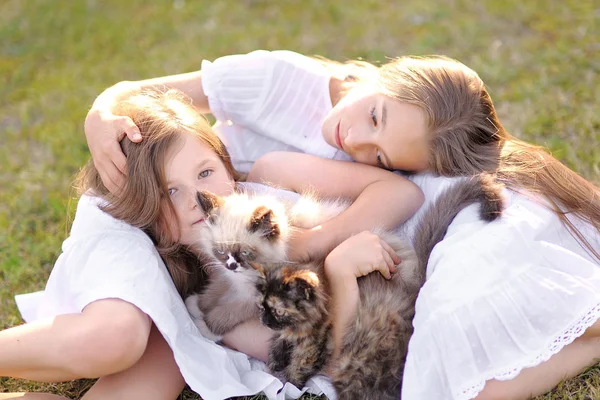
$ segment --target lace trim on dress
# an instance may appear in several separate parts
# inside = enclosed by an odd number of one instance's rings
[[[537,355],[520,363],[516,366],[510,368],[500,369],[481,377],[475,383],[471,383],[459,391],[456,400],[470,400],[477,396],[483,389],[486,381],[494,379],[499,380],[510,380],[514,378],[524,369],[536,366],[543,362],[547,361],[550,357],[556,354],[563,348],[579,337],[592,325],[600,318],[600,304],[597,304],[586,313],[576,322],[564,332],[560,335],[554,338],[547,348]]]

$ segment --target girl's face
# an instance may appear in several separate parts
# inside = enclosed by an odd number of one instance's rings
[[[179,228],[179,232],[172,232],[179,238],[178,242],[185,245],[193,244],[194,240],[193,227],[204,222],[204,214],[199,208],[196,201],[196,192],[203,190],[208,191],[220,196],[225,196],[232,193],[235,183],[228,173],[223,163],[214,151],[199,139],[190,134],[185,134],[182,139],[167,152],[165,171],[168,190],[168,194],[174,207]]]
[[[401,102],[390,98],[369,88],[358,86],[352,90],[340,100],[324,120],[322,127],[322,133],[326,142],[350,155],[355,161],[388,169],[398,169],[410,171],[422,171],[428,169],[429,151],[426,118],[424,111],[416,105]]]

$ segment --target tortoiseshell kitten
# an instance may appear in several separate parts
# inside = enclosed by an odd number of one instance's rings
[[[269,369],[301,388],[311,376],[321,371],[330,361],[329,374],[339,399],[391,400],[400,398],[402,379],[409,341],[413,331],[412,323],[417,295],[425,280],[427,263],[434,246],[443,239],[448,227],[460,210],[479,201],[481,220],[492,221],[500,216],[503,204],[501,192],[502,188],[489,175],[482,175],[464,180],[444,192],[428,209],[418,225],[413,243],[416,253],[397,236],[385,232],[380,235],[398,254],[402,262],[398,271],[388,281],[376,272],[357,279],[360,292],[359,304],[354,321],[347,327],[339,357],[335,360],[330,360],[333,349],[332,324],[329,308],[329,289],[321,263],[301,265],[270,264],[254,266],[262,275],[256,287],[261,294],[260,306],[262,323],[276,331],[269,355]]]
[[[272,373],[302,389],[308,379],[320,371],[330,359],[333,352],[333,344],[331,332],[332,324],[327,308],[329,301],[327,283],[320,264],[295,265],[291,264],[277,264],[279,265],[255,266],[262,274],[257,283],[257,290],[264,295],[259,303],[261,323],[275,331],[269,353],[268,366]]]

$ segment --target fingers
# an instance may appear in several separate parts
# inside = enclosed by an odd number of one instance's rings
[[[138,127],[131,118],[124,116],[119,118],[117,124],[121,129],[124,134],[133,142],[140,142],[142,139],[142,137]]]
[[[396,265],[398,265],[401,261],[399,257],[395,251],[388,243],[383,240],[381,240],[381,244],[383,248],[391,258],[393,262],[392,271],[393,272],[397,271],[396,270]]]
[[[111,193],[116,194],[123,186],[125,182],[125,175],[120,172],[116,165],[109,160],[102,165],[94,159],[94,163],[102,181],[104,185]]]
[[[382,250],[382,255],[384,263],[383,264],[379,269],[380,273],[387,279],[391,279],[391,272],[395,272],[392,269],[394,268],[394,264],[391,257],[386,250]]]
[[[116,167],[121,174],[126,175],[127,173],[126,162],[126,158],[122,151],[118,143],[113,142],[110,146],[106,151],[106,155],[111,163]]]

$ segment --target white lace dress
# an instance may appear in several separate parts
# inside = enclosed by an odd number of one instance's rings
[[[460,212],[443,241],[436,246],[428,267],[428,279],[418,299],[414,335],[410,343],[403,388],[403,400],[455,399],[464,400],[475,397],[488,379],[512,379],[524,368],[539,364],[571,342],[600,317],[600,266],[572,237],[554,214],[538,203],[518,194],[506,191],[508,207],[500,220],[487,225],[477,219],[477,205]],[[228,56],[203,65],[203,84],[215,115],[221,120],[230,148],[242,150],[252,162],[263,147],[248,146],[247,135],[254,135],[270,143],[268,151],[286,149],[275,145],[277,141],[284,142],[295,150],[332,158],[344,159],[343,153],[338,153],[323,141],[320,130],[321,120],[331,109],[328,88],[328,75],[317,62],[294,53],[257,51],[246,55]],[[454,180],[421,174],[410,178],[425,192],[426,204],[406,225],[405,229],[410,236],[415,223],[428,204]],[[589,241],[600,251],[600,233],[583,224],[579,224]]]
[[[600,270],[598,262],[589,256],[551,212],[526,197],[507,191],[508,208],[498,221],[486,225],[477,219],[477,205],[463,210],[452,224],[445,238],[433,251],[428,268],[428,279],[418,298],[414,334],[410,342],[403,388],[403,400],[471,399],[476,396],[488,379],[511,379],[524,368],[539,364],[571,342],[600,317]],[[327,145],[321,135],[321,122],[332,106],[329,97],[329,74],[318,62],[295,53],[258,51],[244,55],[228,56],[202,64],[203,89],[208,96],[211,109],[218,120],[216,126],[230,150],[236,167],[245,172],[259,156],[269,151],[284,150],[304,152],[328,158],[349,159],[346,155]],[[121,297],[132,302],[151,315],[173,349],[178,363],[189,385],[207,399],[254,393],[264,390],[270,398],[296,397],[301,393],[288,385],[277,395],[282,383],[255,369],[262,367],[239,353],[204,344],[192,351],[201,341],[181,302],[174,297],[172,288],[167,296],[176,314],[167,316],[162,311],[151,313],[155,297],[146,296],[138,301],[124,289]],[[451,183],[452,179],[417,175],[410,178],[423,189],[428,204]],[[586,236],[600,252],[600,233],[582,224]],[[163,288],[173,286],[162,267],[153,275]],[[409,237],[426,205],[404,227]],[[148,254],[149,265],[161,265],[156,254]],[[323,382],[321,390],[333,397]]]

